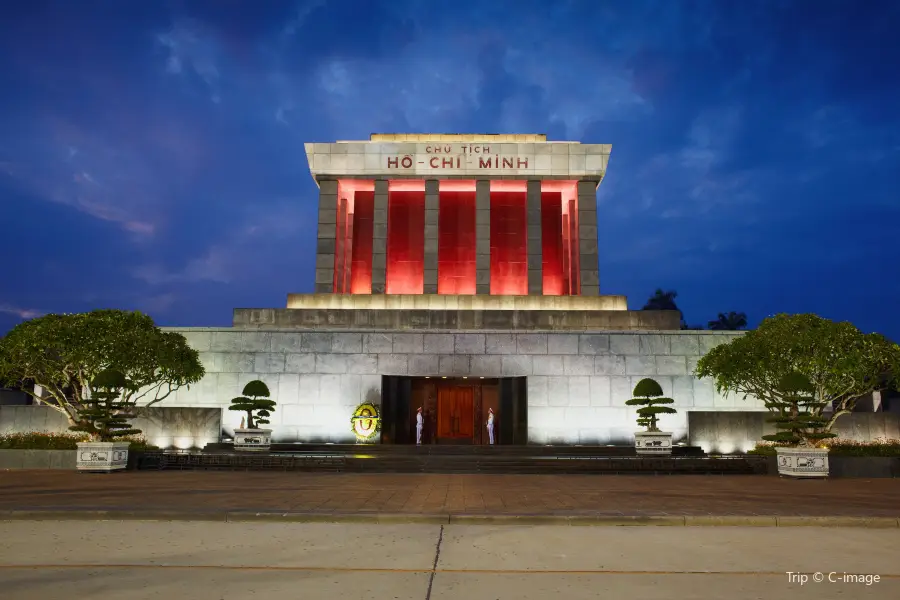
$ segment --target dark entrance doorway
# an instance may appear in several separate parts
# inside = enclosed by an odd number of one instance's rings
[[[383,376],[382,388],[382,444],[416,444],[416,418],[418,409],[422,407],[423,417],[422,444],[489,444],[487,425],[490,413],[494,414],[494,445],[527,444],[527,414],[526,381],[524,377],[510,378],[464,378]]]

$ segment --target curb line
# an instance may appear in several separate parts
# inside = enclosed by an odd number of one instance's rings
[[[891,529],[900,528],[900,518],[890,517],[798,516],[734,516],[728,515],[674,516],[670,515],[650,516],[562,515],[464,514],[341,513],[275,512],[240,511],[222,512],[96,510],[92,511],[32,510],[0,510],[0,521],[162,521],[233,522],[237,523],[258,522],[389,524],[468,525],[514,525],[525,526],[544,525],[569,526],[648,526],[705,527],[713,526],[734,527],[840,527]]]

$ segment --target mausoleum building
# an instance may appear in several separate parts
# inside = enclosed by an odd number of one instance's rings
[[[275,442],[353,442],[350,419],[357,405],[369,401],[381,410],[381,443],[415,443],[416,413],[421,407],[424,417],[423,443],[487,444],[487,416],[493,411],[496,444],[630,444],[636,427],[634,410],[624,405],[638,379],[652,376],[675,401],[676,415],[663,415],[661,426],[685,438],[688,412],[765,410],[758,402],[716,394],[711,381],[693,378],[696,361],[705,352],[739,333],[680,330],[679,314],[669,311],[631,311],[623,296],[601,294],[596,193],[607,172],[611,145],[548,141],[544,135],[494,135],[376,134],[368,141],[305,144],[310,171],[319,189],[317,243],[314,294],[288,294],[286,308],[236,308],[232,328],[177,328],[200,353],[207,373],[201,382],[167,399],[164,406],[221,407],[225,435],[240,423],[240,414],[226,410],[229,403],[252,378],[266,381],[278,406],[270,421]]]

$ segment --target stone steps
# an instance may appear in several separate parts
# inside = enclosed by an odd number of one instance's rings
[[[139,469],[301,471],[360,473],[427,473],[562,474],[764,474],[768,463],[758,457],[723,457],[713,458],[701,456],[640,457],[633,455],[596,455],[566,456],[559,453],[550,455],[547,450],[529,454],[521,450],[488,453],[461,450],[457,452],[360,452],[360,446],[351,446],[345,452],[335,451],[333,445],[330,452],[253,454],[228,452],[180,453],[148,452],[143,454],[137,462]]]

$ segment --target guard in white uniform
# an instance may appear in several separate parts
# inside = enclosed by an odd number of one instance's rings
[[[489,444],[494,446],[494,415],[492,409],[493,408],[489,408],[489,413],[487,423],[487,427],[489,438]]]
[[[416,423],[416,444],[421,446],[422,440],[422,435],[424,422],[423,419],[422,407],[417,408]]]

